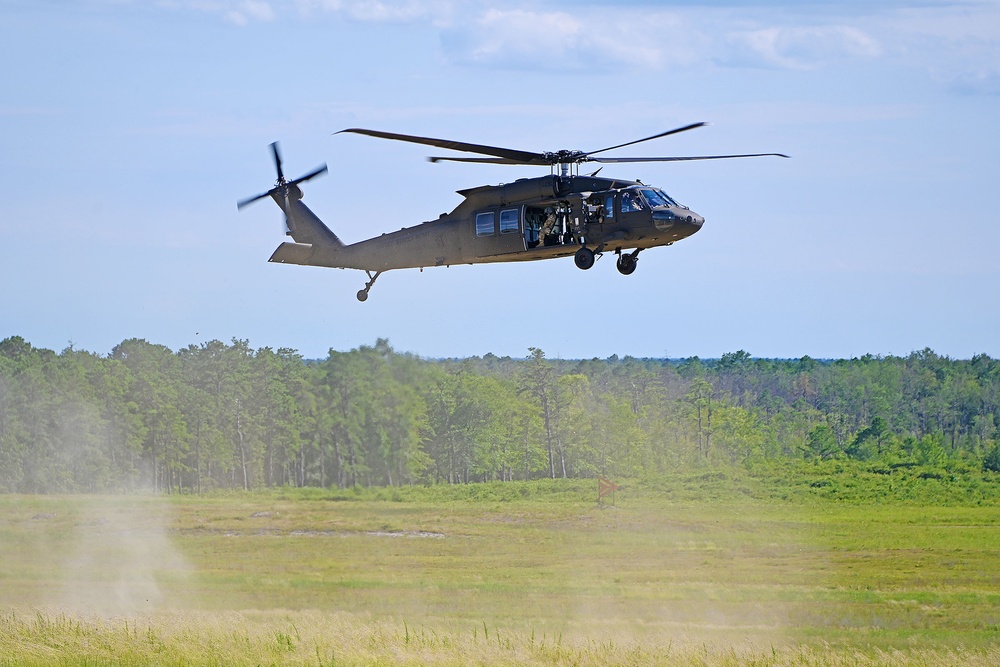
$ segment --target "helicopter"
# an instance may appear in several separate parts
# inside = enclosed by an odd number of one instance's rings
[[[549,174],[496,185],[486,185],[457,191],[464,199],[454,210],[433,220],[347,245],[302,202],[301,184],[328,171],[325,164],[298,178],[286,181],[277,142],[270,145],[277,174],[276,185],[266,192],[237,202],[238,210],[262,198],[272,198],[285,215],[286,234],[293,239],[278,246],[269,262],[362,270],[369,278],[356,297],[363,303],[378,277],[388,270],[485,263],[529,261],[571,256],[579,269],[588,270],[605,251],[617,255],[616,268],[623,276],[635,272],[640,251],[655,247],[669,246],[698,232],[705,219],[658,188],[636,181],[598,176],[604,164],[706,160],[757,157],[789,157],[780,153],[667,157],[606,157],[598,154],[687,131],[707,125],[701,121],[633,141],[592,151],[566,150],[541,153],[351,127],[338,132],[424,145],[487,157],[435,156],[427,158],[432,163],[445,161],[478,164],[549,166]],[[580,175],[580,166],[589,162],[603,165],[592,173]]]

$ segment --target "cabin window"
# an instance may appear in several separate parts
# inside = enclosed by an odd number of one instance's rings
[[[607,194],[605,200],[605,207],[604,205],[606,219],[612,219],[614,216],[614,194]]]
[[[519,209],[509,209],[501,211],[500,216],[500,234],[515,233],[519,231]]]
[[[476,233],[477,237],[492,236],[495,234],[495,212],[486,212],[477,214],[476,219]]]

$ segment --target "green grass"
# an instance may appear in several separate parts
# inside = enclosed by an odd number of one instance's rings
[[[777,645],[755,643],[737,635],[711,644],[699,638],[675,637],[659,642],[627,635],[584,640],[570,633],[551,635],[513,631],[486,625],[470,625],[445,631],[405,623],[381,621],[341,612],[204,612],[159,614],[150,620],[94,619],[83,621],[63,615],[0,616],[0,633],[5,649],[16,651],[0,656],[0,665],[118,665],[122,667],[152,665],[470,665],[574,665],[582,667],[609,665],[667,665],[769,666],[944,665],[988,666],[996,664],[1000,651],[995,648],[932,647],[885,649],[870,646],[840,648],[822,644]]]
[[[771,484],[763,474],[704,472],[664,480],[626,482],[613,507],[596,503],[596,483],[579,481],[348,491],[296,490],[200,497],[0,497],[0,665],[83,664],[453,664],[703,665],[1000,664],[1000,506],[989,502],[924,506],[909,498],[882,497],[882,502],[836,502],[813,495],[814,486]],[[839,489],[851,482],[870,495],[880,482],[828,474]],[[801,489],[783,500],[790,485]]]

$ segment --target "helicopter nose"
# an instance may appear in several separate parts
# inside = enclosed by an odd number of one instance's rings
[[[678,234],[679,238],[689,237],[699,231],[704,223],[704,217],[691,211],[686,211],[684,215],[681,215],[681,223],[675,228]]]
[[[704,217],[692,211],[687,211],[685,215],[679,216],[684,223],[698,229],[703,225],[705,220]]]
[[[680,208],[673,210],[662,210],[654,211],[653,218],[655,226],[662,231],[671,231],[680,238],[686,237],[698,231],[704,223],[704,217],[687,209]]]

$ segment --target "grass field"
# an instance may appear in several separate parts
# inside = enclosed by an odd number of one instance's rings
[[[188,664],[255,665],[409,664],[708,665],[1000,664],[1000,507],[992,505],[849,504],[803,498],[759,500],[740,492],[664,494],[639,485],[616,494],[615,506],[597,504],[593,482],[571,481],[364,492],[287,491],[264,494],[197,497],[0,497],[0,665]]]

